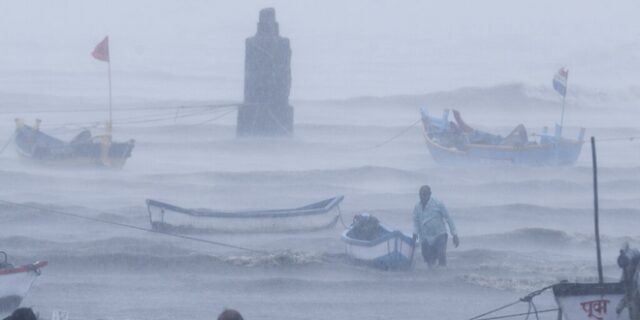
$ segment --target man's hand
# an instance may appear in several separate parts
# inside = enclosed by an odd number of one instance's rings
[[[453,235],[453,243],[455,248],[457,248],[458,247],[460,242],[458,237],[457,235]]]

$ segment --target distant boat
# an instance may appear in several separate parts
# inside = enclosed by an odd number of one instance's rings
[[[412,266],[417,239],[416,235],[410,236],[400,231],[393,231],[380,224],[381,233],[374,239],[370,240],[361,240],[354,237],[352,227],[347,228],[342,234],[342,239],[346,246],[346,253],[348,257],[356,261],[381,269],[406,269]]]
[[[342,195],[301,207],[289,209],[256,210],[231,212],[206,209],[188,209],[150,199],[146,200],[151,225],[153,229],[163,231],[190,232],[275,232],[310,231],[334,227],[339,218],[339,205],[344,198]]]
[[[537,134],[537,139],[530,140],[523,125],[518,125],[508,136],[504,137],[474,129],[466,124],[462,119],[458,111],[453,110],[455,121],[449,121],[449,110],[446,110],[441,118],[437,118],[429,116],[426,109],[422,109],[422,120],[426,144],[433,158],[437,163],[445,165],[457,165],[491,163],[499,163],[532,166],[569,166],[575,164],[580,154],[584,141],[584,129],[581,130],[576,140],[561,137],[561,127],[557,126],[554,134],[549,134],[545,128],[542,134]]]
[[[47,261],[37,261],[32,264],[15,267],[7,261],[7,254],[1,251],[0,254],[3,260],[0,264],[0,317],[9,314],[19,307],[23,299],[30,289],[33,283],[40,274],[40,269],[47,265]]]
[[[116,142],[112,142],[110,134],[99,136],[93,136],[89,130],[85,130],[79,133],[75,138],[68,142],[66,142],[41,132],[38,121],[34,127],[25,125],[20,119],[16,120],[15,142],[19,155],[23,157],[39,163],[50,164],[75,165],[93,165],[116,168],[121,168],[131,155],[135,144],[134,140],[120,143]]]

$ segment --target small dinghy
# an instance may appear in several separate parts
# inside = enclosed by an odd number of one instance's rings
[[[3,316],[9,314],[19,307],[23,299],[27,294],[36,278],[40,275],[40,269],[47,265],[47,261],[37,261],[32,264],[15,267],[7,261],[7,254],[0,251],[0,259],[4,259],[0,263],[0,315]]]
[[[520,124],[508,135],[504,137],[475,129],[465,123],[457,110],[453,111],[455,121],[449,121],[449,110],[445,110],[442,118],[428,116],[427,110],[422,108],[422,121],[424,129],[424,135],[429,152],[437,163],[445,165],[462,165],[487,163],[492,164],[498,163],[531,166],[570,166],[576,162],[580,154],[584,141],[584,129],[581,130],[576,140],[562,137],[562,128],[557,126],[554,134],[548,133],[546,127],[541,134],[537,134],[535,139],[530,139],[524,126]]]
[[[100,136],[92,136],[90,131],[84,130],[69,142],[66,142],[41,132],[39,128],[39,122],[33,127],[25,125],[20,119],[16,120],[15,142],[19,155],[23,157],[37,162],[46,164],[79,165],[94,165],[115,168],[119,168],[123,167],[126,161],[131,155],[135,144],[134,140],[120,143],[111,141],[110,127],[107,128],[107,134]]]
[[[310,231],[334,227],[339,217],[339,205],[344,197],[338,196],[298,208],[288,209],[260,210],[230,212],[205,209],[188,209],[150,199],[146,201],[151,225],[154,230],[184,232],[268,232]]]
[[[410,236],[400,231],[393,231],[378,222],[377,219],[367,214],[359,214],[354,219],[354,223],[342,233],[342,239],[346,246],[346,252],[347,256],[357,262],[363,263],[374,267],[386,270],[391,269],[407,269],[411,267],[415,250],[417,237],[416,235]]]

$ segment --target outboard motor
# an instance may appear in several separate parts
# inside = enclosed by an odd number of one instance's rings
[[[380,236],[382,232],[379,220],[373,216],[367,213],[363,213],[355,215],[353,220],[351,234],[352,237],[359,240],[364,240],[368,241],[373,240]]]
[[[622,271],[621,283],[623,284],[625,291],[625,297],[620,303],[616,310],[619,313],[623,312],[625,308],[628,308],[629,316],[631,320],[640,320],[640,251],[637,249],[631,249],[628,243],[621,249],[617,262]]]

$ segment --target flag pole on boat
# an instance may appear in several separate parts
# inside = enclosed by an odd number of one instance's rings
[[[562,97],[562,108],[560,126],[560,136],[562,133],[563,125],[564,121],[565,105],[566,96],[568,84],[568,78],[569,70],[563,67],[558,70],[552,81],[553,87]]]
[[[112,115],[112,92],[111,69],[110,59],[109,40],[109,36],[106,36],[95,48],[91,55],[96,59],[108,63],[108,87],[109,109],[109,119],[107,123],[107,127],[106,129],[108,137],[111,135]]]
[[[599,283],[603,283],[603,275],[601,255],[600,237],[599,230],[599,213],[598,190],[597,167],[596,146],[595,139],[592,135],[591,139],[592,155],[593,179],[594,205],[594,223],[595,233],[596,247],[597,259],[598,275]]]

